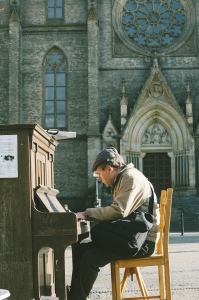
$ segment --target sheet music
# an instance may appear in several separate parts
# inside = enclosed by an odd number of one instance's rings
[[[18,157],[17,148],[18,150],[17,143],[17,135],[0,135],[0,178],[17,178],[18,176]]]

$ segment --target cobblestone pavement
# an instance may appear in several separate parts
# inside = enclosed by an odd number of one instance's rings
[[[171,282],[172,296],[172,300],[186,300],[199,299],[199,233],[185,233],[182,237],[180,233],[171,233],[169,242],[170,264]],[[90,296],[90,300],[94,300],[98,299],[105,300],[112,300],[110,273],[110,264],[101,269]],[[149,292],[152,296],[157,290],[157,284],[156,267],[151,267],[149,268],[142,268],[141,271]],[[125,296],[135,295],[136,296],[140,296],[136,282],[129,280],[126,290]],[[71,249],[68,248],[66,256],[67,266],[68,264],[66,275],[67,284],[70,284],[71,270]]]

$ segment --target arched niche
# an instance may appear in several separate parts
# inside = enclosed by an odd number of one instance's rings
[[[133,151],[141,151],[141,144],[142,138],[144,134],[147,129],[152,123],[157,122],[161,124],[167,130],[169,135],[171,139],[173,150],[178,151],[188,148],[189,143],[189,139],[192,138],[186,123],[186,120],[176,112],[172,106],[167,103],[160,101],[156,102],[150,101],[151,102],[137,110],[135,114],[132,114],[126,127],[122,138],[122,142],[126,145],[121,149],[124,151],[128,150]]]
[[[172,175],[172,186],[178,189],[193,189],[195,186],[195,169],[193,169],[193,163],[195,150],[194,149],[194,141],[187,122],[182,113],[174,108],[168,101],[164,101],[164,99],[154,100],[147,98],[143,106],[139,107],[134,111],[132,112],[120,141],[120,151],[122,155],[126,160],[127,163],[132,161],[139,170],[142,171],[143,165],[142,166],[143,157],[142,153],[151,152],[163,152],[170,153],[171,157]],[[159,124],[160,127],[165,129],[169,137],[169,143],[143,143],[143,138],[148,128],[154,124]]]

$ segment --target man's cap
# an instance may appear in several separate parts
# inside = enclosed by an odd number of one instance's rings
[[[104,149],[97,155],[97,156],[93,164],[92,168],[92,172],[94,172],[98,167],[104,163],[113,167],[121,167],[125,165],[123,158],[114,147],[108,147]]]

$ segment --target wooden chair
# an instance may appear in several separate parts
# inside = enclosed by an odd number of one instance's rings
[[[111,263],[111,270],[112,292],[112,300],[121,300],[126,299],[130,300],[135,299],[150,299],[171,300],[170,272],[169,263],[169,254],[168,247],[169,237],[170,221],[172,201],[172,197],[173,189],[169,188],[167,191],[161,191],[160,208],[160,219],[159,232],[159,236],[156,251],[158,253],[146,258],[138,259],[118,260]],[[159,294],[154,296],[149,296],[145,283],[142,276],[140,272],[140,267],[150,267],[153,266],[157,266],[159,283],[158,281],[159,289]],[[132,276],[135,275],[139,286],[142,297],[137,297],[123,298],[124,293],[127,282],[130,275]],[[125,268],[123,279],[120,285],[120,268]]]

